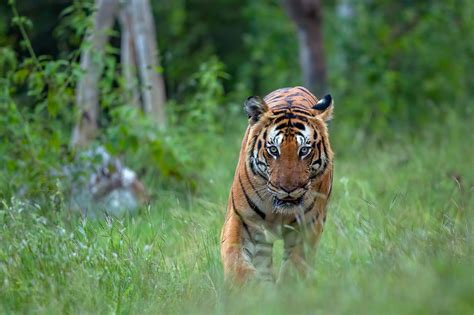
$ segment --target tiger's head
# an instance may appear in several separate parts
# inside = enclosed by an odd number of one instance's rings
[[[333,155],[328,138],[327,121],[331,119],[333,108],[332,96],[328,95],[319,100],[305,88],[298,87],[275,90],[263,99],[254,96],[247,99],[244,106],[249,118],[249,140],[247,150],[247,156],[250,167],[255,177],[259,177],[272,197],[274,207],[277,211],[286,212],[305,204],[307,193],[318,179],[332,164]]]

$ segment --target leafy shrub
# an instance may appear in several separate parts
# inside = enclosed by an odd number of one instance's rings
[[[7,141],[0,142],[0,160],[2,171],[0,179],[1,197],[7,199],[15,194],[39,202],[55,191],[68,192],[70,185],[64,178],[64,167],[75,159],[75,153],[69,147],[71,131],[75,122],[74,93],[75,84],[82,75],[78,58],[84,46],[62,58],[36,56],[26,33],[30,21],[16,14],[15,22],[25,36],[24,43],[31,56],[18,58],[10,48],[3,49],[0,58],[1,87],[0,136]],[[98,56],[98,62],[103,74],[99,83],[100,107],[100,125],[104,131],[92,146],[102,143],[113,154],[120,157],[151,185],[177,183],[195,189],[198,170],[204,163],[197,153],[211,138],[213,133],[223,130],[220,117],[223,112],[224,94],[223,81],[226,77],[223,64],[215,57],[202,64],[196,73],[186,80],[186,88],[192,96],[184,98],[181,102],[171,101],[168,106],[170,128],[166,130],[159,129],[153,121],[137,108],[128,105],[124,83],[121,77],[117,51],[113,46],[109,46],[103,56]],[[78,23],[77,29],[64,22],[65,32],[58,31],[58,35],[74,31],[76,36],[84,36],[86,22],[80,19],[90,19],[82,10],[87,10],[75,3],[64,11],[63,20]],[[189,137],[192,133],[193,141]]]
[[[326,11],[326,36],[330,81],[335,94],[341,105],[337,110],[338,118],[355,127],[362,127],[380,134],[390,134],[393,127],[420,127],[430,120],[443,120],[443,115],[454,108],[466,113],[465,103],[468,99],[473,87],[473,81],[469,73],[469,66],[473,56],[474,28],[468,12],[473,12],[474,8],[471,1],[430,1],[417,3],[401,2],[393,2],[389,4],[383,1],[366,0],[355,3],[346,4],[345,13],[337,5]]]

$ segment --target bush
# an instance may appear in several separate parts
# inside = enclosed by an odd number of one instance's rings
[[[330,81],[339,104],[337,111],[338,119],[348,123],[353,127],[362,127],[379,134],[391,134],[394,128],[419,128],[431,120],[443,121],[443,116],[454,108],[460,112],[472,114],[472,110],[464,104],[472,96],[473,80],[469,73],[469,65],[474,55],[474,26],[469,14],[473,12],[474,6],[471,1],[430,1],[413,4],[408,2],[395,2],[388,4],[383,1],[368,0],[346,5],[343,13],[340,6],[336,6],[326,11],[326,36]]]

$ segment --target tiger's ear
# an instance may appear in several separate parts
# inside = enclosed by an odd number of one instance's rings
[[[249,118],[251,123],[256,123],[264,113],[268,111],[268,106],[265,102],[264,100],[257,96],[251,96],[245,101],[244,108]]]
[[[333,110],[333,106],[334,102],[330,94],[329,94],[325,96],[315,104],[312,108],[318,111],[317,117],[321,118],[325,121],[329,121],[332,117]]]

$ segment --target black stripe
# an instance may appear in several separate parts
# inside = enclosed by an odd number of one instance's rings
[[[272,107],[271,106],[271,110],[273,113],[278,112],[285,111],[289,110],[289,108],[287,104],[285,103],[281,104],[275,105]]]
[[[304,124],[297,122],[293,122],[293,126],[301,130],[305,130],[306,129]]]
[[[275,130],[279,130],[285,128],[289,127],[288,126],[288,125],[287,123],[283,123],[279,125],[275,128]]]
[[[319,143],[316,143],[316,147],[318,151],[318,160],[322,159],[321,158],[321,142],[317,142]],[[314,165],[316,161],[311,164]]]
[[[300,120],[304,122],[308,122],[308,118],[300,115],[296,115],[292,113],[287,113],[284,115],[282,115],[274,119],[272,123],[275,125],[282,121],[282,120],[289,119],[295,119]]]
[[[241,180],[239,176],[239,182],[242,190],[247,202],[252,209],[253,210],[263,219],[265,219],[265,213],[260,210],[253,202],[250,198],[245,190],[245,189]]]
[[[233,196],[233,191],[231,191],[231,197],[232,207],[234,211],[234,212],[238,217],[242,219],[242,217],[238,210],[237,209],[235,205],[234,194]]]
[[[313,100],[311,100],[305,97],[304,99],[310,104],[314,104],[316,102]]]
[[[250,251],[247,247],[243,247],[243,249],[249,257],[252,257],[252,255]]]
[[[314,166],[316,164],[320,164],[321,166],[321,158],[318,158],[318,159],[312,162],[311,166]]]
[[[315,165],[316,164],[320,164],[320,168],[322,164],[321,156],[321,152],[320,143],[319,141],[316,145],[317,149],[318,149],[318,153],[319,155],[317,160],[312,161],[311,166],[311,167]],[[315,175],[311,177],[311,179],[315,178],[318,174],[315,174]]]
[[[263,200],[262,196],[259,193],[256,189],[252,182],[251,181],[251,180],[248,173],[247,167],[248,166],[244,165],[244,169],[246,177],[252,188],[260,199]]]
[[[267,180],[267,177],[262,175],[260,171],[256,169],[255,170],[255,166],[254,163],[250,163],[250,167],[252,172],[254,176],[259,176],[265,180]],[[255,161],[255,158],[254,159]]]
[[[275,117],[276,116],[280,115],[284,113],[289,109],[286,107],[282,109],[275,109],[277,110],[272,109],[272,113]]]
[[[263,176],[260,171],[256,169],[254,163],[250,163],[251,170],[253,174],[254,175],[258,175],[264,179],[265,180],[267,180],[267,177]],[[253,158],[253,152],[255,151],[255,147],[258,140],[259,144],[260,144],[262,140],[259,140],[259,135],[256,135],[252,140],[253,142],[251,146],[251,155]],[[265,129],[263,133],[263,140],[264,142],[267,134],[267,130]],[[254,157],[255,163],[260,162],[257,157]],[[258,153],[261,149],[261,148],[259,145],[259,148]]]
[[[324,153],[326,158],[324,162],[325,163],[320,166],[324,169],[327,165],[327,161],[329,157],[327,152],[326,147],[324,140],[325,139],[321,139],[322,144]]]
[[[279,117],[274,120],[273,123],[275,125],[282,121],[283,120],[287,119],[288,118],[283,115]]]
[[[309,92],[306,88],[299,86],[298,87],[294,87],[297,89],[302,91],[306,94],[310,93]]]
[[[299,115],[296,115],[293,117],[302,121],[306,122],[308,121],[307,117]]]
[[[292,111],[296,113],[305,114],[303,115],[311,116],[311,115],[308,111],[300,109],[297,109],[293,108]]]
[[[247,224],[240,213],[239,212],[236,208],[235,204],[234,195],[233,197],[233,192],[231,192],[232,206],[235,214],[238,216],[242,223],[249,236],[249,237],[252,241],[253,242],[248,225]]]
[[[297,93],[290,94],[285,97],[288,98],[289,98],[297,96],[302,96],[304,95],[300,92],[295,92]]]
[[[303,91],[305,95],[309,96],[314,99],[315,102],[316,100],[312,94],[311,95],[310,91],[305,88],[300,87],[296,87],[296,89]]]
[[[256,135],[252,140],[251,151],[249,152],[253,153],[255,149],[255,145],[256,145],[258,139],[258,135]]]
[[[267,99],[267,102],[270,102],[278,100],[283,98],[283,96],[281,95],[275,95]]]
[[[315,152],[313,149],[310,153],[305,159],[308,159],[312,161],[315,154]],[[312,163],[311,166],[313,165]]]
[[[304,137],[304,134],[299,131],[295,131],[295,134],[299,135],[303,137]]]
[[[252,162],[253,158],[252,156],[252,160],[249,161],[250,167],[251,170],[253,175],[256,176],[257,174],[257,172],[254,167],[254,163]]]
[[[296,119],[300,120],[304,122],[308,122],[308,118],[305,117],[300,115],[296,115]]]
[[[297,110],[297,109],[301,110],[306,111],[309,109],[307,106],[297,104],[292,106],[292,110]]]
[[[324,153],[326,157],[327,159],[328,157],[328,156],[326,148],[324,141],[324,139],[321,139],[321,141],[323,148]]]

